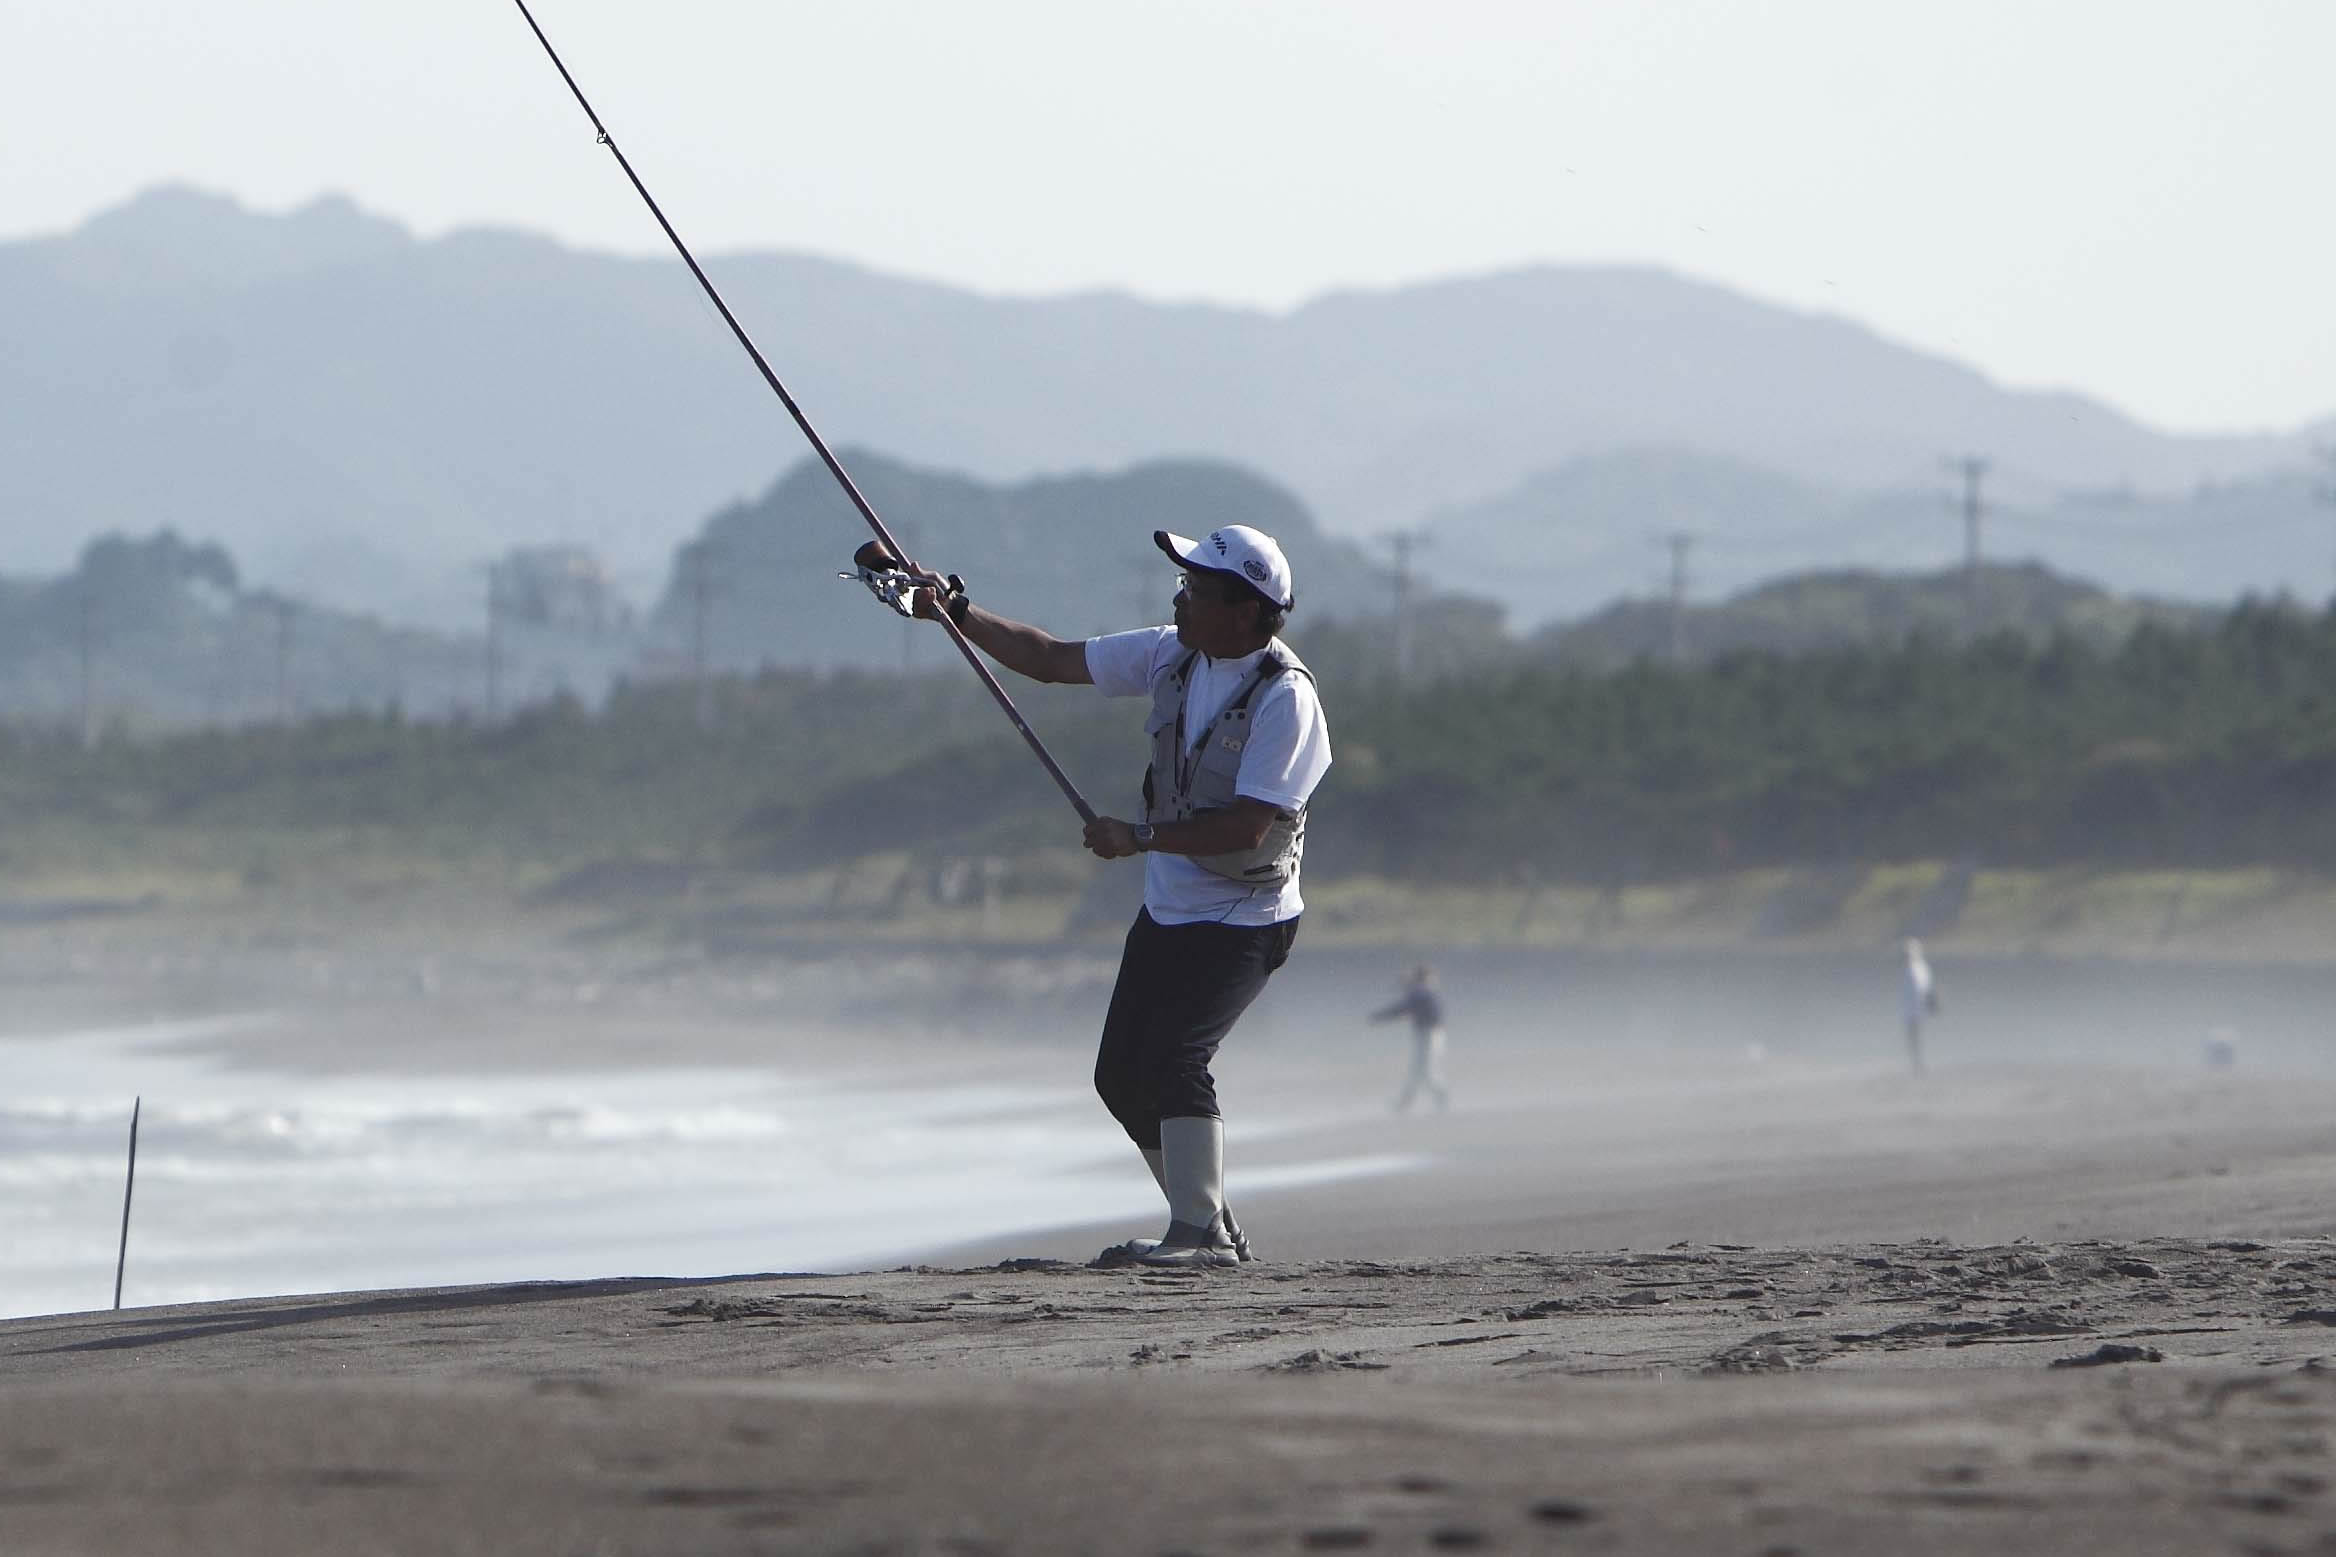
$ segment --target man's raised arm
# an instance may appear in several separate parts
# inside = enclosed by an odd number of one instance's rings
[[[968,640],[1005,668],[1042,683],[1091,684],[1092,678],[1086,660],[1084,640],[1062,640],[1040,629],[977,607],[962,594],[943,598],[937,581],[913,592],[912,607],[920,618],[935,619],[945,610]],[[925,570],[915,569],[920,578],[933,579]]]

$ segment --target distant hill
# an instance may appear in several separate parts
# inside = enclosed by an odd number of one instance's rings
[[[1675,616],[1666,602],[1643,599],[1617,601],[1585,618],[1544,628],[1524,644],[1525,657],[1606,670],[1643,658],[1705,661],[1731,651],[1758,650],[1784,654],[1898,642],[1920,631],[1951,641],[1967,634],[2009,632],[2037,640],[2063,631],[2108,648],[2146,622],[2177,629],[2204,627],[2222,615],[2217,609],[2121,597],[2034,564],[1984,566],[1978,576],[1978,615],[1967,614],[1970,581],[1961,568],[1909,576],[1851,570],[1800,574],[1768,582],[1715,604],[1691,605]]]
[[[67,574],[0,579],[0,717],[72,724],[87,716],[95,726],[149,729],[194,723],[236,723],[341,709],[400,709],[417,717],[510,708],[569,692],[594,702],[620,677],[672,678],[695,670],[702,625],[705,666],[716,673],[763,669],[963,670],[938,628],[904,622],[837,575],[869,532],[817,460],[806,457],[755,501],[725,507],[678,548],[649,619],[638,622],[596,594],[597,578],[558,571],[575,559],[556,553],[515,553],[496,560],[494,637],[487,636],[488,569],[468,580],[469,631],[410,629],[287,594],[249,588],[228,549],[163,530],[142,539],[110,534],[90,543]],[[1299,585],[1291,635],[1298,640],[1393,594],[1393,576],[1351,542],[1323,536],[1295,497],[1252,473],[1214,461],[1156,461],[1130,469],[998,486],[847,449],[858,484],[915,557],[965,576],[982,602],[1070,637],[1167,621],[1177,570],[1150,540],[1161,527],[1196,536],[1225,523],[1252,523],[1282,540]]]
[[[486,577],[477,579],[477,630],[442,634],[247,585],[227,549],[164,529],[146,537],[106,534],[89,543],[70,572],[50,577],[0,577],[0,720],[143,734],[187,725],[234,725],[361,709],[433,718],[501,711],[567,694],[594,701],[617,676],[637,668],[640,638],[628,621],[583,624],[551,618],[507,577],[510,560],[498,564],[499,602],[492,638],[486,629]]]
[[[1845,569],[1920,573],[1961,558],[1964,538],[1957,493],[1943,468],[1925,484],[1863,491],[1802,478],[1762,464],[1678,448],[1637,448],[1584,457],[1535,474],[1495,499],[1442,510],[1428,520],[1417,564],[1429,580],[1499,599],[1522,631],[1577,616],[1618,598],[1665,594],[1669,559],[1663,537],[1679,531],[1695,536],[1689,555],[1690,595],[1706,600],[1780,575]],[[2030,560],[2093,578],[2113,592],[2204,601],[2289,590],[2313,602],[2325,598],[2336,573],[2336,515],[2301,468],[2154,497],[2121,486],[2095,491],[2050,491],[2022,472],[2005,472],[1983,487],[1983,556]]]
[[[243,587],[234,559],[216,545],[189,542],[165,529],[142,539],[109,534],[89,543],[72,571],[61,576],[0,580],[0,716],[39,723],[146,731],[192,723],[235,723],[353,707],[402,707],[436,714],[480,701],[483,660],[476,645]]]
[[[1224,524],[1250,524],[1277,537],[1289,557],[1298,590],[1291,636],[1392,600],[1393,576],[1353,542],[1325,536],[1294,495],[1237,466],[1198,460],[1154,461],[1128,469],[994,485],[852,449],[839,453],[869,501],[916,560],[966,577],[969,593],[986,605],[1068,637],[1165,623],[1177,572],[1151,541],[1158,528],[1196,537]],[[958,660],[936,628],[906,623],[837,575],[870,532],[822,465],[807,456],[756,500],[717,512],[679,552],[653,613],[655,665],[676,670],[693,657],[700,609],[699,570],[703,558],[706,660],[716,668],[933,666]]]
[[[781,670],[963,673],[939,631],[892,616],[835,572],[855,540],[825,472],[807,461],[755,501],[716,514],[678,554],[667,589],[647,621],[558,618],[512,576],[526,554],[502,560],[495,634],[433,634],[243,586],[225,549],[160,532],[145,538],[101,537],[63,577],[0,579],[0,720],[146,732],[198,724],[239,724],[357,708],[434,718],[511,710],[568,693],[595,703],[619,680],[676,680],[694,670],[702,598],[706,666],[718,674]],[[983,602],[1071,637],[1162,621],[1175,571],[1148,543],[1149,530],[1193,514],[1269,526],[1288,543],[1301,591],[1288,635],[1326,682],[1365,696],[1397,677],[1398,644],[1408,642],[1409,679],[1418,684],[1553,663],[1598,673],[1644,659],[1702,662],[1739,649],[1785,654],[1897,644],[1920,632],[1951,642],[1967,636],[1967,582],[1960,568],[1915,575],[1843,570],[1788,576],[1679,614],[1658,600],[1626,599],[1519,639],[1492,600],[1415,590],[1402,635],[1389,612],[1316,613],[1309,600],[1316,585],[1335,602],[1392,597],[1392,578],[1350,543],[1321,536],[1289,495],[1233,467],[1170,461],[1119,473],[996,487],[855,452],[872,502],[897,502],[924,517],[901,537],[920,558],[963,572]],[[2212,627],[2222,610],[2119,596],[2029,563],[1982,570],[1978,631],[2044,639],[2063,632],[2109,648],[2145,623],[2181,630]],[[1017,700],[1058,717],[1066,706],[1048,690],[1012,681]]]
[[[61,568],[92,534],[171,526],[227,544],[255,581],[338,605],[452,629],[470,621],[475,565],[510,546],[563,542],[592,547],[639,597],[701,515],[760,487],[802,443],[675,261],[584,253],[520,232],[469,230],[426,242],[339,199],[273,217],[188,189],[155,190],[62,236],[0,244],[0,571]],[[890,449],[991,483],[1182,455],[1232,460],[1285,482],[1333,534],[1365,535],[1512,491],[1534,473],[1617,448],[1663,445],[1764,465],[1791,479],[1865,492],[1924,482],[1941,450],[1980,449],[2043,485],[2173,493],[2302,464],[2308,436],[2170,437],[2078,396],[2010,391],[1953,362],[1898,346],[1847,320],[1787,310],[1652,269],[1556,266],[1322,298],[1285,314],[1094,295],[991,297],[796,254],[707,258],[740,315],[831,441]]]

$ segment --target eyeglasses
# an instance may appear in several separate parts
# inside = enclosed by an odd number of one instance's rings
[[[1188,598],[1215,604],[1233,604],[1248,596],[1248,590],[1230,581],[1183,572],[1179,577],[1180,589]]]

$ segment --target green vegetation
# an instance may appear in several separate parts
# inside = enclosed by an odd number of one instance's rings
[[[1923,636],[1882,651],[1728,655],[1699,670],[1639,664],[1610,675],[1533,672],[1450,684],[1346,718],[1341,803],[1372,866],[1389,874],[1479,875],[1524,865],[1558,877],[1664,876],[1757,864],[1968,857],[2029,866],[2094,861],[2133,865],[2336,862],[2336,617],[2250,603],[2208,631],[2145,626],[2112,651],[2065,633],[2039,644],[2008,634],[1957,647]]]
[[[569,699],[538,705],[500,723],[410,722],[395,715],[341,715],[298,723],[195,732],[147,741],[111,739],[86,750],[63,734],[26,730],[0,733],[0,806],[20,851],[32,830],[82,829],[367,837],[426,858],[490,856],[557,864],[624,854],[703,859],[728,849],[742,819],[794,795],[819,795],[879,781],[922,741],[977,745],[994,723],[955,680],[918,678],[773,674],[714,683],[702,713],[686,687],[620,689],[597,715]]]
[[[1640,663],[1611,674],[1519,666],[1398,689],[1349,659],[1372,644],[1299,641],[1327,686],[1339,761],[1319,798],[1309,867],[1314,878],[1594,886],[1605,890],[1758,870],[1968,859],[1996,869],[2336,867],[2336,616],[2247,604],[2207,630],[2145,626],[2111,649],[2065,634],[2040,643],[2007,634],[1960,646],[1920,635],[1892,649],[1731,655],[1699,668]],[[971,679],[958,670],[915,676],[781,672],[718,681],[702,711],[686,685],[620,688],[601,713],[557,701],[496,724],[409,723],[394,716],[352,716],[85,747],[53,731],[0,733],[0,852],[19,870],[137,846],[189,860],[192,840],[217,839],[206,868],[266,872],[259,840],[335,839],[348,850],[556,870],[619,857],[768,872],[826,869],[876,851],[1013,855],[1076,841],[1068,809]],[[1138,707],[1070,689],[1016,687],[1026,711],[1100,810],[1128,809],[1139,766]]]

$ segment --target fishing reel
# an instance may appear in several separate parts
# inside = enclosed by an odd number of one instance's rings
[[[915,619],[912,596],[917,589],[937,587],[931,581],[909,573],[879,542],[871,541],[862,545],[854,554],[854,571],[838,573],[839,579],[861,582],[876,599],[904,618]],[[951,573],[941,584],[941,607],[946,613],[950,601],[965,594],[965,585],[960,576]]]

